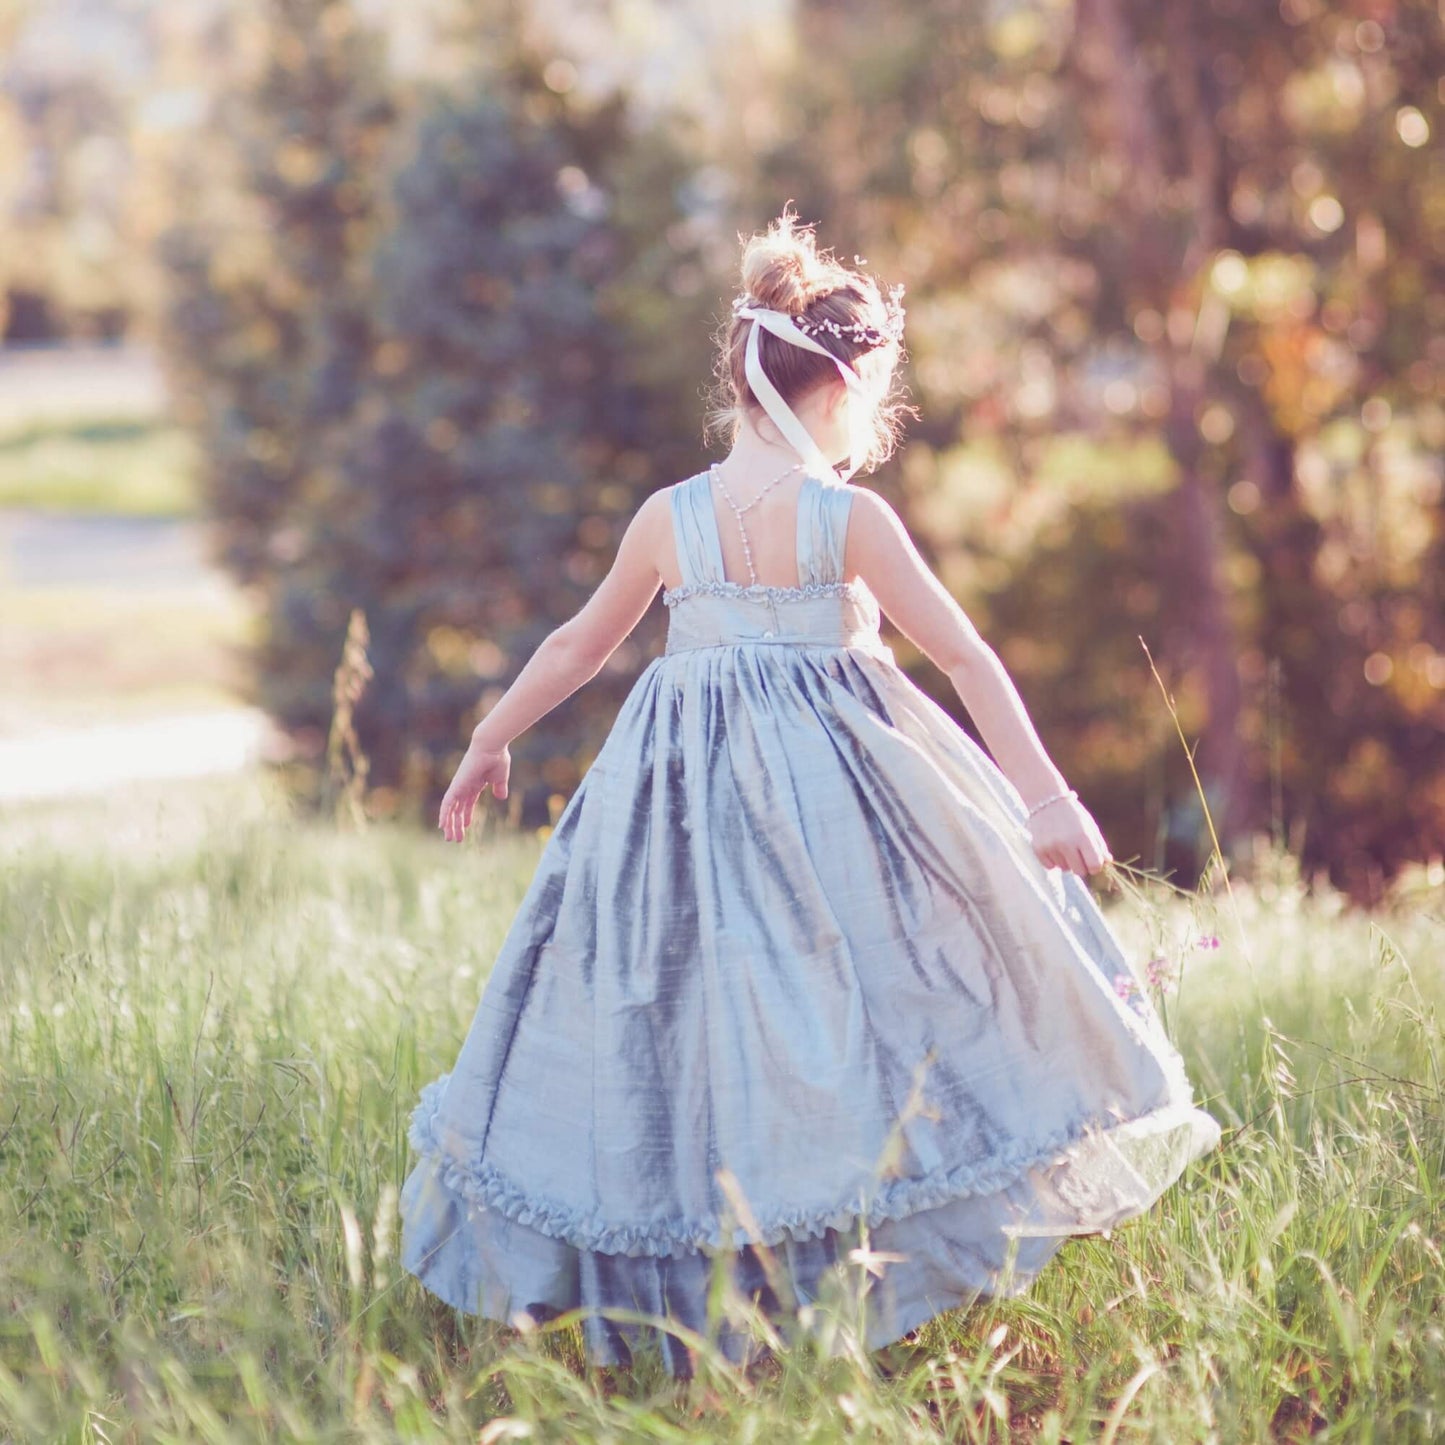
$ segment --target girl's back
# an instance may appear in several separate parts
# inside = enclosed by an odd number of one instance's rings
[[[807,583],[818,570],[834,570],[841,565],[834,553],[841,536],[845,540],[855,487],[838,481],[831,472],[826,478],[810,474],[796,464],[780,485],[765,491],[769,478],[761,475],[744,478],[744,496],[758,496],[740,522],[711,468],[670,488],[674,526],[681,506],[692,535],[705,552],[702,560],[724,580],[742,586],[754,584],[782,590]],[[675,589],[681,581],[684,548],[673,538],[678,555],[670,568],[664,555],[660,569],[665,592]],[[832,488],[838,495],[831,501],[820,500],[823,488]],[[821,531],[818,526],[824,512],[828,517]],[[687,495],[689,488],[697,492],[696,498]]]
[[[855,488],[806,474],[789,493],[777,499],[756,532],[766,565],[759,565],[736,539],[746,533],[737,528],[729,561],[729,530],[717,513],[719,489],[710,470],[677,484],[670,491],[671,557],[662,563],[663,580],[674,579],[662,596],[671,613],[666,654],[702,647],[759,643],[861,647],[884,652],[878,633],[879,606],[860,578],[846,578],[846,543]],[[738,573],[751,559],[753,571]]]

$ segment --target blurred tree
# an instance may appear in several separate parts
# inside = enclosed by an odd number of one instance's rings
[[[293,576],[295,606],[327,606],[316,565],[372,617],[372,655],[380,676],[395,682],[373,690],[361,712],[364,733],[374,739],[374,772],[400,779],[411,757],[414,778],[436,789],[477,717],[478,676],[499,687],[551,628],[577,610],[609,566],[623,527],[646,492],[695,465],[695,449],[670,408],[679,390],[637,385],[627,358],[637,339],[612,301],[636,253],[615,221],[607,161],[624,144],[621,109],[592,114],[575,131],[561,103],[534,91],[530,117],[507,109],[495,93],[483,101],[440,101],[423,116],[392,193],[397,222],[375,254],[378,373],[336,458],[334,485],[347,522],[315,540],[311,567]],[[557,794],[573,788],[640,662],[638,649],[627,646],[586,693],[518,741],[518,762]]]
[[[1303,0],[1263,9],[1225,0],[1080,0],[1073,6],[926,0],[880,31],[869,8],[850,2],[800,6],[796,69],[771,103],[738,120],[765,139],[742,204],[749,212],[791,194],[828,234],[910,281],[912,372],[924,416],[895,485],[914,523],[1015,672],[1065,770],[1086,786],[1118,854],[1173,868],[1196,867],[1207,844],[1187,768],[1135,634],[1143,634],[1175,696],[1228,847],[1271,824],[1358,896],[1371,897],[1400,861],[1436,849],[1445,824],[1445,660],[1437,577],[1424,566],[1445,544],[1440,505],[1442,259],[1445,180],[1437,161],[1443,40],[1435,7],[1407,2],[1330,8]]]
[[[147,93],[154,63],[147,17],[125,4],[75,0],[12,0],[0,8],[0,221],[0,337],[9,342],[42,342],[66,339],[116,339],[128,329],[150,292],[151,268],[135,193],[136,168],[130,130]]]
[[[514,9],[479,11],[451,43],[475,45],[474,66],[452,86],[420,89],[397,112],[372,61],[371,42],[339,0],[272,0],[263,64],[231,97],[244,164],[231,203],[264,219],[248,238],[223,238],[207,227],[179,227],[168,248],[176,280],[173,330],[214,464],[212,495],[232,566],[261,589],[267,626],[258,669],[259,697],[315,758],[331,712],[330,679],[351,608],[365,611],[375,674],[355,714],[377,806],[439,796],[479,711],[550,628],[575,611],[608,567],[625,523],[646,492],[695,466],[696,380],[706,373],[706,335],[677,197],[687,170],[661,136],[633,134],[621,102],[574,104],[561,73],[527,50]],[[642,655],[626,647],[599,680],[518,743],[518,794],[545,817],[544,799],[576,785]],[[245,261],[230,275],[216,262],[234,247]]]
[[[399,116],[388,89],[381,42],[358,23],[348,0],[273,0],[250,15],[230,11],[223,17],[224,43],[234,57],[232,79],[217,94],[194,147],[172,155],[175,223],[158,239],[168,283],[166,342],[179,413],[204,443],[206,502],[219,523],[220,559],[245,583],[267,586],[297,560],[305,525],[295,515],[330,444],[327,430],[350,413],[357,401],[370,344],[370,303],[364,265],[378,228],[376,193],[387,142]],[[337,656],[319,640],[311,665],[328,679]]]
[[[1401,863],[1428,855],[1445,830],[1445,660],[1427,677],[1445,642],[1445,611],[1422,605],[1421,585],[1439,585],[1415,560],[1443,540],[1439,446],[1445,438],[1445,373],[1424,352],[1445,317],[1445,233],[1431,216],[1445,199],[1445,175],[1424,144],[1442,117],[1436,81],[1445,60],[1445,36],[1436,7],[1410,3],[1335,7],[1294,0],[1262,12],[1232,0],[1203,6],[1086,0],[1072,54],[1092,145],[1128,158],[1114,213],[1123,224],[1125,300],[1170,392],[1167,432],[1183,476],[1199,478],[1190,506],[1216,542],[1213,572],[1228,586],[1244,624],[1237,661],[1221,646],[1208,680],[1211,699],[1253,689],[1248,718],[1238,706],[1239,768],[1249,746],[1257,785],[1266,769],[1267,680],[1273,677],[1281,766],[1298,839],[1355,894],[1372,901]],[[1354,520],[1326,493],[1350,475],[1375,504]],[[1258,785],[1242,811],[1242,823],[1258,820],[1266,794]],[[1170,323],[1182,306],[1189,324]]]

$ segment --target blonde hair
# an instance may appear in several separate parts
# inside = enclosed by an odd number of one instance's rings
[[[815,323],[834,323],[841,329],[860,323],[884,332],[889,322],[888,309],[876,280],[837,261],[831,252],[818,250],[812,226],[804,226],[789,206],[763,233],[742,238],[741,282],[743,295],[756,305]],[[904,352],[900,339],[874,345],[825,329],[809,333],[829,352],[851,366],[872,388],[875,403],[865,431],[867,446],[859,470],[872,471],[891,455],[898,443],[904,417],[915,410],[902,402],[898,368]],[[746,378],[745,355],[751,320],[731,315],[716,334],[715,386],[706,434],[724,433],[730,442],[736,439],[746,417],[763,411]],[[763,330],[759,338],[759,360],[768,378],[789,406],[824,382],[838,378],[837,369],[825,358]]]

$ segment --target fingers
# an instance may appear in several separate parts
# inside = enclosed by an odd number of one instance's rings
[[[455,792],[449,788],[440,805],[437,824],[447,842],[462,842],[474,820],[476,805],[481,795],[482,787],[475,792]],[[491,784],[494,795],[499,798],[505,798],[507,794],[506,781]]]
[[[1091,846],[1071,849],[1071,869],[1080,876],[1086,878],[1100,871],[1108,860],[1107,850]]]
[[[470,803],[449,791],[443,799],[439,814],[438,824],[446,841],[459,842],[464,839],[466,828],[470,822]]]
[[[1102,835],[1085,833],[1072,839],[1063,838],[1035,839],[1034,853],[1045,868],[1060,868],[1086,878],[1102,869],[1114,859]]]
[[[1035,853],[1042,865],[1049,869],[1059,868],[1087,878],[1113,860],[1106,850],[1101,853],[1096,850],[1055,844],[1036,848]]]

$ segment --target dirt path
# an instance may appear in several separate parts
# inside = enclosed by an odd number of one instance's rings
[[[205,527],[196,521],[144,517],[58,513],[0,508],[0,587],[29,589],[63,587],[116,587],[128,589],[190,588],[208,592],[231,585],[210,561]]]
[[[162,413],[167,405],[165,383],[158,359],[151,349],[142,345],[48,346],[0,347],[0,430],[79,417],[151,417]]]

